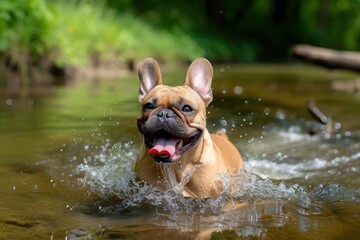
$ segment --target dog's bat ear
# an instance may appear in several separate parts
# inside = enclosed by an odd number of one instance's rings
[[[213,69],[211,64],[207,59],[203,58],[199,58],[195,60],[194,60],[190,66],[187,72],[185,84],[189,86],[197,92],[203,100],[206,106],[211,102],[213,97],[212,94],[211,84],[213,76]]]
[[[151,58],[146,58],[139,67],[138,72],[140,82],[139,95],[139,101],[142,102],[142,99],[156,86],[160,84],[162,84],[161,74],[160,69],[158,64],[155,60]]]

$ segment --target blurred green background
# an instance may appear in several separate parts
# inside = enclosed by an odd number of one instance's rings
[[[192,1],[174,0],[170,1],[154,0],[105,0],[101,1],[87,0],[0,0],[0,77],[4,86],[4,79],[17,75],[27,78],[31,68],[36,68],[40,71],[57,74],[65,69],[89,66],[119,66],[123,64],[129,68],[138,60],[151,56],[163,62],[180,62],[189,61],[201,56],[208,58],[214,62],[231,62],[235,63],[260,62],[282,62],[290,60],[289,48],[296,43],[303,43],[330,48],[355,51],[360,49],[360,0],[269,0],[198,0]]]

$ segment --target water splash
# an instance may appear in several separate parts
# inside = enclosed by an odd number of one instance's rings
[[[145,183],[138,180],[134,171],[134,167],[136,155],[136,151],[132,145],[128,143],[125,144],[119,143],[113,146],[109,156],[105,162],[95,160],[92,164],[88,162],[78,165],[77,170],[78,174],[83,173],[84,177],[79,179],[79,184],[84,187],[88,188],[91,193],[96,194],[99,198],[106,199],[114,197],[122,200],[122,208],[135,207],[144,204],[150,204],[154,206],[162,206],[167,209],[171,210],[192,212],[195,205],[202,206],[206,200],[197,199],[192,202],[182,196],[182,192],[183,182],[181,182],[172,189],[165,192],[160,192]],[[221,198],[207,201],[212,207],[216,206],[221,208]],[[200,213],[206,211],[206,209],[200,209]]]
[[[324,172],[339,170],[356,172],[360,168],[354,164],[360,157],[358,139],[353,134],[343,133],[340,137],[336,136],[336,142],[333,138],[311,137],[302,133],[301,129],[292,127],[285,131],[270,132],[261,136],[261,142],[255,140],[247,148],[249,159],[245,161],[245,169],[235,175],[222,175],[224,189],[222,194],[217,197],[209,199],[189,199],[182,196],[183,183],[174,184],[172,189],[165,192],[160,192],[146,184],[139,181],[133,169],[138,152],[136,144],[130,143],[117,143],[112,148],[108,142],[106,146],[96,147],[90,149],[98,149],[98,154],[92,150],[90,156],[84,156],[82,163],[77,165],[75,175],[79,176],[78,184],[92,194],[99,200],[92,203],[88,212],[108,216],[127,216],[142,215],[137,224],[149,224],[163,227],[189,230],[211,228],[220,231],[231,228],[236,229],[236,233],[239,237],[262,236],[268,228],[283,226],[290,220],[291,214],[295,213],[303,217],[326,214],[326,210],[319,206],[318,202],[342,199],[346,195],[350,202],[360,197],[340,184],[324,185]],[[314,182],[313,188],[309,189],[309,183],[305,181],[319,179],[320,183]],[[144,216],[150,209],[151,213],[144,223]],[[296,179],[296,184],[290,184],[290,179]],[[90,152],[88,148],[85,153]]]
[[[295,179],[299,182],[310,181],[320,184],[323,182],[341,182],[345,184],[355,185],[360,180],[357,175],[360,171],[359,158],[360,160],[360,152],[359,135],[355,132],[351,134],[347,132],[337,133],[329,137],[325,135],[310,136],[304,133],[291,131],[292,127],[287,131],[272,131],[264,134],[261,142],[256,141],[256,144],[250,144],[248,148],[248,161],[246,161],[246,169],[252,173],[265,178],[267,177],[273,180],[290,180]],[[354,178],[348,176],[353,174]]]
[[[168,227],[174,226],[189,229],[209,227],[219,230],[244,226],[249,226],[249,231],[240,231],[239,235],[243,234],[248,235],[251,228],[257,234],[264,226],[273,227],[283,226],[288,220],[288,212],[284,206],[289,201],[306,211],[311,202],[303,188],[298,185],[286,186],[283,182],[276,184],[268,178],[262,179],[244,170],[235,175],[221,175],[224,187],[223,193],[217,197],[208,199],[191,199],[183,197],[181,189],[181,183],[166,192],[160,192],[146,184],[138,181],[133,170],[137,154],[136,147],[130,143],[118,143],[113,146],[106,158],[96,156],[79,165],[75,170],[80,177],[78,184],[102,200],[94,203],[97,214],[118,215],[132,208],[143,209],[144,206],[151,206],[151,209],[156,209],[156,218],[151,220],[151,223]]]

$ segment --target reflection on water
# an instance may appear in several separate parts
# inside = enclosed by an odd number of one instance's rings
[[[76,174],[84,174],[79,180],[79,184],[98,197],[96,201],[92,203],[75,207],[79,211],[106,216],[120,216],[124,214],[126,219],[130,213],[133,225],[144,224],[153,224],[158,227],[169,229],[175,228],[188,238],[187,232],[205,237],[200,239],[208,239],[214,231],[221,232],[228,229],[233,229],[238,237],[265,237],[267,229],[282,227],[288,223],[290,217],[294,214],[298,214],[300,219],[315,216],[327,216],[329,210],[319,203],[325,202],[334,202],[341,201],[359,203],[360,199],[359,192],[348,189],[340,184],[321,184],[310,187],[306,190],[297,183],[288,186],[282,181],[276,184],[273,180],[281,180],[298,179],[300,183],[313,179],[319,182],[329,182],[328,177],[322,174],[327,173],[333,177],[332,181],[336,182],[336,177],[329,171],[335,167],[340,171],[354,171],[360,169],[360,164],[351,162],[360,160],[359,142],[356,136],[345,134],[337,141],[319,136],[311,137],[305,134],[295,133],[291,130],[287,132],[283,131],[268,132],[261,138],[264,146],[257,142],[257,149],[250,144],[249,151],[254,156],[261,155],[263,159],[249,159],[246,163],[246,170],[231,176],[223,175],[224,191],[219,197],[210,199],[186,199],[182,195],[178,185],[165,193],[159,192],[147,185],[139,184],[133,171],[137,150],[133,143],[117,143],[106,154],[102,153],[87,159],[76,168]],[[320,155],[328,159],[306,159],[307,154],[312,155],[315,149],[332,153]],[[265,151],[270,141],[273,148]],[[340,148],[348,145],[352,146],[346,150]],[[302,226],[306,232],[309,227]],[[144,216],[147,212],[147,218],[144,222]],[[294,145],[298,146],[294,152]],[[278,152],[272,153],[275,148]],[[307,149],[306,153],[299,154]],[[351,169],[346,168],[351,165]]]
[[[222,71],[215,69],[214,91],[215,102],[208,108],[208,128],[212,131],[224,129],[245,158],[245,169],[235,176],[223,175],[224,191],[220,196],[210,199],[187,199],[180,195],[182,184],[175,185],[173,189],[163,193],[137,181],[133,168],[141,138],[136,128],[135,121],[139,108],[137,100],[137,80],[133,79],[116,82],[105,82],[95,88],[88,82],[66,89],[53,90],[52,95],[45,97],[27,96],[1,96],[0,115],[0,211],[0,226],[4,231],[0,235],[0,239],[197,239],[355,239],[360,235],[360,143],[358,99],[354,94],[332,91],[330,80],[341,80],[350,75],[296,67],[276,68],[263,66],[259,68],[252,67],[228,68]],[[330,135],[326,133],[312,136],[308,134],[318,124],[306,113],[306,103],[314,98],[321,109],[334,119],[335,131]],[[163,77],[171,79],[178,73],[170,73]]]
[[[311,218],[325,217],[331,215],[334,209],[327,205],[342,202],[356,204],[360,204],[360,192],[346,187],[341,184],[329,184],[325,182],[337,182],[337,176],[331,173],[331,169],[336,168],[340,172],[357,172],[360,168],[358,161],[360,156],[358,136],[346,133],[336,140],[319,136],[311,137],[303,133],[295,133],[291,130],[266,132],[262,138],[262,146],[255,140],[249,146],[249,152],[254,156],[261,155],[263,159],[249,159],[246,163],[246,169],[235,175],[223,175],[224,191],[219,197],[208,199],[188,199],[184,198],[178,188],[184,187],[178,185],[165,193],[159,192],[147,185],[139,184],[133,171],[137,150],[133,143],[117,143],[110,149],[103,148],[101,152],[97,155],[87,158],[74,169],[68,169],[80,177],[77,182],[90,193],[96,195],[96,200],[87,204],[75,206],[71,210],[102,216],[111,216],[123,221],[132,220],[125,225],[153,225],[160,229],[171,229],[165,232],[157,231],[155,236],[173,236],[184,239],[209,239],[213,232],[222,232],[229,229],[233,230],[237,237],[266,237],[268,230],[285,226],[290,220],[295,221],[303,231],[312,231],[314,227]],[[307,159],[315,149],[331,154],[321,154],[325,159]],[[275,183],[279,180],[288,180],[297,179],[296,183],[288,186],[282,181]],[[102,229],[95,232],[84,232],[85,235],[92,234],[107,233],[107,229]],[[306,191],[300,184],[306,185],[305,183],[323,182],[326,184],[308,185]],[[273,148],[265,150],[271,141]],[[76,239],[71,232],[71,239]],[[144,236],[151,233],[145,231]],[[274,153],[274,148],[280,152]],[[344,146],[351,146],[344,150]],[[340,203],[338,211],[342,208]],[[307,149],[305,153],[299,154]]]
[[[340,182],[349,180],[348,184],[354,179],[349,177],[349,175],[357,175],[358,171],[358,160],[360,157],[360,144],[359,133],[355,132],[335,133],[333,137],[321,136],[310,136],[306,134],[300,134],[282,131],[276,132],[272,131],[264,134],[263,143],[256,143],[249,147],[249,151],[253,151],[257,159],[249,159],[248,164],[248,169],[260,176],[266,176],[272,179],[286,180],[293,179],[300,179],[297,181],[314,181],[321,176],[320,180],[328,179],[334,181],[339,181],[342,175],[347,177]],[[268,141],[272,142],[270,150]],[[254,151],[258,151],[257,155]]]

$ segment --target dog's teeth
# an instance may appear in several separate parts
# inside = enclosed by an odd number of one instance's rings
[[[177,147],[176,145],[177,149],[181,149],[183,145],[183,141],[181,138],[181,140],[177,142]]]

